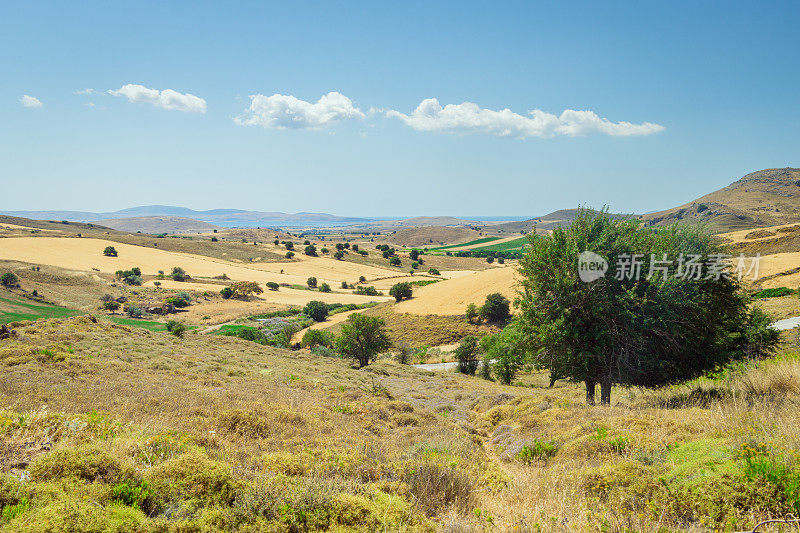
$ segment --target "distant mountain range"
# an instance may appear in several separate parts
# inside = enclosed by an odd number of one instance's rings
[[[280,212],[263,212],[234,209],[218,209],[198,211],[183,207],[156,205],[135,207],[112,212],[56,211],[0,211],[1,214],[40,220],[66,220],[80,222],[90,222],[107,221],[111,219],[123,219],[147,217],[185,217],[223,227],[270,227],[293,226],[330,226],[369,223],[376,220],[370,218],[344,217],[323,213],[308,213],[304,212],[292,214]]]

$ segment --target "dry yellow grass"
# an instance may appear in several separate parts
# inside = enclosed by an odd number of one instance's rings
[[[304,284],[309,277],[316,277],[320,283],[327,282],[333,287],[339,286],[342,281],[356,282],[361,274],[371,279],[398,276],[396,271],[324,258],[305,258],[295,262],[238,264],[212,258],[148,248],[99,239],[34,237],[3,239],[0,245],[0,259],[23,261],[29,263],[51,265],[73,270],[90,271],[95,270],[106,273],[112,273],[138,266],[145,275],[155,275],[160,269],[168,273],[173,266],[181,266],[194,278],[210,278],[225,274],[233,280],[255,281],[262,284],[272,281],[280,283]],[[359,303],[384,300],[389,298],[359,296],[351,293],[321,293],[309,291],[282,288],[278,291],[265,291],[261,298],[271,303],[293,305],[302,305],[313,299],[317,299],[328,302]],[[214,284],[177,284],[168,280],[161,280],[162,286],[168,288],[218,291],[220,287]],[[101,253],[106,246],[114,246],[118,252],[118,257],[106,257]]]
[[[515,269],[511,267],[489,269],[414,289],[414,298],[399,303],[395,307],[395,312],[422,315],[434,314],[439,315],[463,315],[468,303],[482,304],[488,294],[498,292],[510,299],[514,298]]]

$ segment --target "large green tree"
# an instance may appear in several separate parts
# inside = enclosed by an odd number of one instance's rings
[[[735,278],[704,269],[699,276],[687,266],[694,255],[694,264],[708,265],[721,260],[723,251],[713,238],[694,227],[683,225],[658,230],[644,227],[637,220],[612,218],[605,212],[581,210],[569,228],[558,227],[550,235],[531,235],[529,249],[520,261],[520,328],[537,367],[550,369],[552,380],[566,378],[585,383],[588,403],[594,403],[596,385],[600,383],[602,403],[610,403],[612,384],[655,386],[690,379],[731,361],[764,355],[774,350],[778,334],[769,328],[765,315],[757,310],[750,310]],[[579,259],[584,251],[594,252],[607,261],[609,271],[594,281],[584,282],[579,275]]]
[[[384,320],[377,317],[371,317],[358,312],[349,316],[342,326],[340,335],[336,339],[336,349],[343,355],[354,359],[358,364],[360,369],[376,359],[378,353],[389,349],[392,345],[387,333]]]

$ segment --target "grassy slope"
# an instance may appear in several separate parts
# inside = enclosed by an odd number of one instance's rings
[[[437,524],[450,531],[623,531],[706,531],[710,527],[738,530],[753,526],[754,519],[788,513],[793,505],[780,481],[792,477],[800,448],[800,422],[795,415],[800,397],[800,362],[792,355],[753,367],[735,367],[719,378],[656,391],[616,390],[614,408],[586,408],[579,386],[560,383],[549,390],[545,374],[522,375],[522,386],[504,387],[474,377],[420,372],[384,360],[358,372],[340,360],[270,348],[227,337],[187,335],[185,339],[99,322],[83,317],[18,326],[19,338],[0,343],[4,379],[0,385],[0,433],[4,445],[0,470],[18,475],[26,469],[31,480],[20,486],[10,475],[0,474],[0,504],[7,508],[4,531],[78,530],[155,530],[157,525],[183,530],[302,531],[430,531]],[[758,472],[778,472],[769,481]]]
[[[431,250],[442,250],[456,248],[484,243],[489,242],[495,241],[500,239],[500,237],[485,237],[460,244],[456,244],[431,248]]]
[[[384,361],[358,372],[342,361],[264,347],[236,339],[188,334],[185,339],[88,320],[84,317],[19,326],[20,337],[0,344],[4,378],[0,387],[0,433],[4,442],[0,471],[30,474],[30,482],[20,486],[10,475],[0,474],[0,504],[19,515],[2,526],[7,531],[41,531],[45,529],[154,530],[158,524],[183,530],[336,531],[430,531],[437,524],[450,531],[598,531],[705,531],[710,527],[737,530],[752,526],[755,518],[788,513],[792,504],[782,486],[761,476],[747,464],[795,466],[800,448],[800,422],[795,415],[800,394],[800,364],[794,356],[731,370],[725,376],[658,391],[616,390],[613,408],[586,408],[579,387],[560,383],[550,390],[544,374],[522,376],[523,387],[503,387],[477,378],[421,372]],[[772,479],[785,479],[787,470],[778,469]]]

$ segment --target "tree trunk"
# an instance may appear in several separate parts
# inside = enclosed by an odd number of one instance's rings
[[[601,384],[601,405],[610,405],[611,401],[611,390],[612,386],[610,380],[604,380]]]
[[[595,394],[596,382],[587,380],[585,381],[586,391],[586,400],[588,405],[595,405]]]

